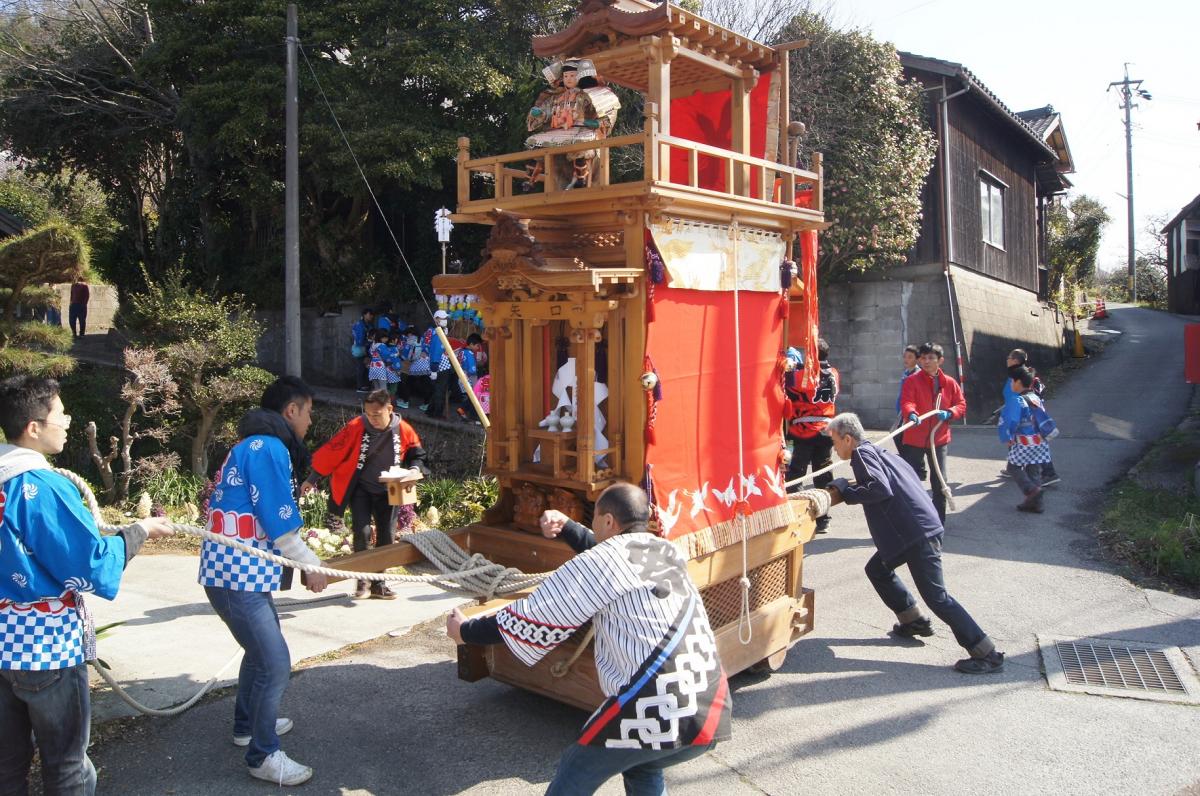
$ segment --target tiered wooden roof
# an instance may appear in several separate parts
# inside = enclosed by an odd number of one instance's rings
[[[776,66],[777,53],[769,46],[740,35],[669,3],[657,5],[639,0],[585,0],[580,7],[579,14],[568,27],[554,34],[533,39],[533,50],[540,57],[591,57],[607,81],[645,92],[649,83],[644,61],[628,56],[643,47],[643,37],[660,37],[669,45],[673,59],[671,82],[675,90],[710,83],[718,79],[751,78]]]

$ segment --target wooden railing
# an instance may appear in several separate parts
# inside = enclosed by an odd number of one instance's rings
[[[792,208],[812,204],[808,209],[823,213],[823,170],[821,153],[813,153],[811,171],[662,133],[658,129],[658,114],[652,103],[648,103],[644,132],[572,144],[472,159],[469,154],[469,138],[458,138],[458,201],[460,206],[471,202],[472,176],[478,174],[490,176],[495,185],[492,200],[498,203],[524,193],[514,193],[514,183],[529,178],[524,168],[512,168],[511,164],[524,165],[531,161],[541,160],[545,193],[560,192],[553,178],[555,157],[595,150],[598,154],[597,172],[593,187],[573,190],[584,193],[610,185],[612,150],[624,147],[641,147],[643,163],[643,182],[684,187],[708,196],[745,199]],[[701,186],[701,158],[717,160],[724,185],[723,190]],[[686,153],[687,165],[686,180],[671,174],[672,154],[678,151]],[[799,205],[796,192],[807,185],[812,191],[812,202]]]

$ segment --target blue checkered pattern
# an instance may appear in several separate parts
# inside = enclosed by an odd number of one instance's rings
[[[1007,461],[1012,464],[1020,466],[1031,464],[1045,464],[1051,461],[1050,447],[1048,443],[1042,442],[1036,445],[1027,445],[1015,444],[1009,447]]]
[[[0,669],[13,670],[56,670],[76,666],[84,661],[82,624],[75,609],[66,607],[56,613],[37,611],[26,607],[21,610],[11,607],[0,611]]]
[[[277,590],[281,582],[282,567],[278,565],[225,545],[205,540],[202,545],[199,581],[201,585],[239,591],[262,592]],[[270,552],[277,552],[267,543],[258,539],[249,540],[237,539],[242,543]]]

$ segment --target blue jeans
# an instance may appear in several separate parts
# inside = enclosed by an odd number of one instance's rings
[[[238,591],[206,586],[205,591],[211,604],[245,652],[241,666],[235,703],[233,735],[251,735],[245,758],[250,767],[259,767],[265,758],[281,747],[275,728],[280,703],[290,677],[290,653],[282,634],[271,592]]]
[[[615,749],[574,744],[563,753],[556,774],[547,791],[545,796],[581,796],[594,793],[602,784],[618,773],[623,774],[626,796],[660,796],[667,793],[662,769],[699,757],[714,747],[715,743],[706,746],[690,746],[667,750]]]
[[[940,554],[941,535],[925,540],[908,548],[897,561],[885,562],[877,551],[865,566],[866,575],[886,606],[899,615],[914,608],[917,602],[895,574],[895,568],[905,563],[922,599],[931,612],[950,627],[958,643],[973,654],[977,646],[986,639],[986,635],[962,606],[946,591]]]
[[[92,796],[96,787],[96,772],[86,752],[90,735],[90,705],[87,664],[82,663],[70,668],[42,671],[0,670],[0,755],[0,793],[4,796],[25,796],[28,792],[28,777],[35,741],[40,755],[44,795],[49,796]]]
[[[69,325],[72,331],[75,336],[81,336],[85,334],[86,328],[87,308],[87,304],[69,304]]]

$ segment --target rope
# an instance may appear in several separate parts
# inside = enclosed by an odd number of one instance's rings
[[[556,678],[561,678],[567,675],[573,665],[586,649],[591,642],[595,635],[595,625],[589,626],[589,628],[582,641],[573,654],[566,661],[559,661],[553,664],[550,669],[551,675]]]
[[[96,660],[88,661],[118,696],[123,701],[135,710],[143,714],[158,717],[171,717],[182,713],[190,708],[204,696],[217,682],[221,675],[244,653],[239,649],[213,676],[196,694],[184,702],[172,707],[162,709],[152,708],[139,702],[126,692],[105,667]]]
[[[496,594],[524,590],[544,580],[550,573],[529,574],[488,561],[479,554],[469,556],[448,536],[440,531],[432,530],[405,535],[404,541],[411,543],[432,563],[441,570],[440,574],[420,576],[379,573],[352,572],[316,565],[303,564],[213,533],[195,526],[178,523],[170,523],[173,530],[194,535],[213,542],[226,545],[260,558],[305,572],[333,577],[381,582],[392,581],[415,583],[429,583],[444,589],[466,591],[489,601]],[[121,686],[107,669],[94,660],[89,662],[121,700],[140,713],[157,717],[169,717],[181,714],[194,705],[211,690],[221,676],[243,653],[240,649],[189,700],[169,708],[152,708],[137,701]],[[111,534],[129,526],[112,525],[104,521],[96,498],[87,482],[70,470],[54,468],[76,486],[100,529]]]
[[[891,432],[871,442],[875,445],[879,445],[901,434],[908,429],[937,414],[937,409],[920,416],[915,423],[911,421],[904,423]],[[784,483],[784,487],[789,487],[798,485],[815,477],[830,472],[838,467],[848,464],[850,460],[839,460],[824,468]]]
[[[737,436],[739,491],[737,517],[741,529],[742,565],[742,574],[739,580],[741,596],[738,625],[738,639],[744,645],[748,645],[754,636],[750,618],[750,605],[749,594],[751,585],[748,575],[748,532],[747,503],[743,440],[743,408],[741,382],[742,375],[740,333],[740,318],[739,225],[735,219],[731,224],[730,229],[733,241],[734,309],[734,340],[736,404],[737,410]]]
[[[450,537],[438,530],[429,530],[405,535],[403,540],[411,544],[442,571],[432,575],[411,575],[347,571],[318,565],[304,564],[191,525],[171,522],[170,526],[175,531],[197,536],[209,541],[225,545],[276,564],[313,574],[318,574],[337,579],[350,579],[385,582],[428,583],[447,589],[446,580],[454,583],[449,588],[472,592],[485,600],[492,599],[495,595],[524,590],[546,579],[551,573],[526,574],[515,568],[507,568],[489,561],[478,554],[468,556]],[[103,521],[94,495],[85,481],[70,470],[56,469],[58,473],[68,478],[78,488],[102,531],[117,532],[128,526],[110,525]]]

